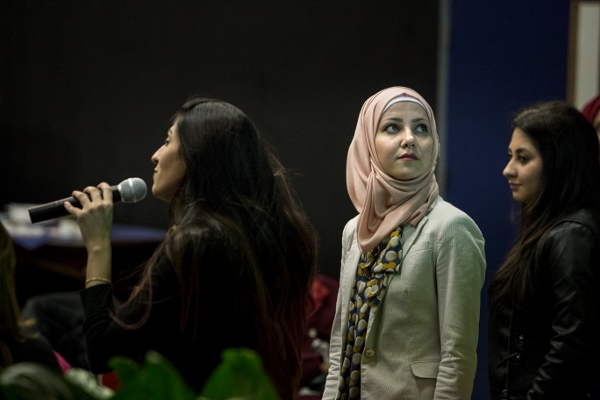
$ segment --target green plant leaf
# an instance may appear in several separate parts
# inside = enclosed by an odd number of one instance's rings
[[[252,350],[231,348],[223,351],[221,363],[212,373],[202,391],[202,397],[197,397],[186,383],[173,365],[164,357],[152,350],[147,353],[142,366],[124,357],[113,357],[109,363],[119,377],[121,388],[115,393],[108,389],[98,386],[95,376],[90,372],[85,370],[73,369],[64,376],[40,364],[28,363],[15,364],[0,371],[0,392],[6,400],[37,400],[42,399],[65,400],[198,400],[229,400],[236,399],[259,400],[280,400],[276,390],[264,370],[259,355]]]
[[[80,368],[70,368],[64,375],[65,380],[74,386],[75,386],[96,398],[101,399],[108,399],[112,397],[114,393],[113,390],[107,387],[99,385],[97,377],[93,373],[88,370]],[[73,393],[76,389],[71,389]]]
[[[213,372],[204,386],[201,393],[203,397],[213,400],[224,400],[237,398],[241,398],[251,400],[280,400],[279,396],[270,379],[263,368],[261,360],[257,353],[253,350],[242,348],[231,348],[223,351],[222,356],[222,361]]]
[[[35,400],[42,399],[65,400],[102,400],[107,398],[106,393],[89,391],[83,386],[73,383],[63,375],[48,368],[40,364],[23,362],[11,365],[0,372],[0,392],[3,393],[7,400]]]
[[[115,371],[118,376],[121,385],[126,385],[130,382],[136,379],[137,376],[142,368],[142,366],[134,361],[126,357],[120,356],[116,356],[109,359],[108,365]]]
[[[154,351],[149,351],[146,355],[143,365],[137,371],[129,364],[123,360],[115,360],[114,366],[118,368],[117,374],[121,380],[121,387],[116,393],[112,400],[163,400],[167,399],[172,400],[196,400],[196,396],[173,365],[166,358]],[[120,372],[124,371],[128,378],[121,379]]]

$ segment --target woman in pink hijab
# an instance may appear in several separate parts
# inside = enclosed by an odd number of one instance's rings
[[[480,310],[480,296],[485,274],[484,239],[475,222],[467,215],[441,198],[434,173],[440,147],[433,113],[428,103],[414,90],[403,87],[391,87],[378,92],[367,100],[362,107],[347,159],[347,188],[358,215],[347,223],[343,233],[340,284],[331,338],[330,363],[323,399],[400,399],[404,400],[451,399],[470,399],[476,370],[476,351]]]

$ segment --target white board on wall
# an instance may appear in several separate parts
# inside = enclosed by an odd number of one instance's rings
[[[575,26],[570,30],[575,36],[571,41],[573,46],[571,55],[573,64],[571,69],[572,73],[571,82],[572,87],[570,92],[572,97],[570,100],[574,106],[580,109],[592,98],[596,96],[600,91],[600,1],[577,1],[571,9],[576,15],[570,20],[575,21]]]

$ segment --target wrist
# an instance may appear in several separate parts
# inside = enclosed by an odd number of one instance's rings
[[[108,278],[100,277],[94,277],[96,276],[88,278],[85,280],[85,287],[87,288],[98,285],[103,284],[107,284],[111,285],[112,281]]]
[[[86,243],[85,246],[88,253],[89,254],[100,254],[108,252],[112,251],[111,250],[111,243],[110,239],[106,240],[96,241],[92,243]]]
[[[109,246],[96,246],[88,248],[88,253],[86,271],[86,278],[85,287],[95,286],[93,285],[110,283],[112,279],[111,263],[112,255],[112,248]]]

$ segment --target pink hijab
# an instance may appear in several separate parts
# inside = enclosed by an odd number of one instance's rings
[[[359,214],[357,229],[357,238],[360,249],[364,253],[373,249],[399,225],[417,225],[424,215],[431,202],[437,197],[439,190],[434,173],[439,153],[439,139],[432,110],[427,102],[414,90],[403,87],[392,87],[380,91],[365,101],[360,112],[354,136],[348,151],[346,171],[348,194]],[[423,174],[410,180],[401,181],[389,176],[383,169],[375,151],[375,136],[381,116],[393,100],[405,96],[410,98],[399,101],[415,101],[423,106],[429,118],[434,143],[432,163]]]

